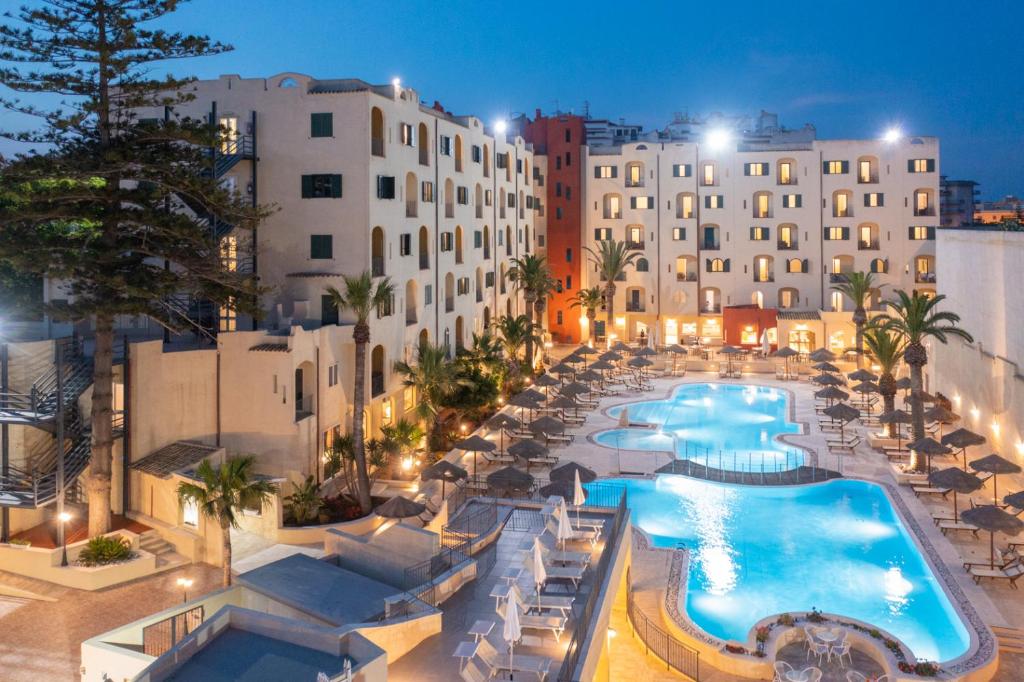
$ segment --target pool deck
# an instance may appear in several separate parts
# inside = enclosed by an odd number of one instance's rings
[[[897,485],[890,466],[884,455],[871,449],[866,440],[854,450],[854,454],[840,457],[828,453],[824,435],[819,429],[813,392],[821,387],[808,381],[778,381],[772,376],[755,374],[739,379],[720,379],[713,373],[691,372],[684,376],[652,379],[653,391],[624,393],[601,400],[598,409],[588,412],[586,425],[572,431],[576,441],[555,451],[561,462],[574,461],[593,469],[601,478],[627,475],[650,475],[675,459],[670,452],[620,451],[595,444],[589,437],[598,432],[619,427],[618,420],[606,415],[607,408],[620,404],[665,398],[678,386],[687,383],[728,383],[751,384],[777,388],[788,393],[789,419],[802,425],[802,434],[788,434],[780,439],[788,446],[803,448],[808,452],[807,464],[843,472],[844,476],[875,482],[885,486],[919,544],[925,539],[923,546],[937,571],[946,582],[960,589],[946,590],[962,611],[965,601],[985,625],[1024,628],[1024,594],[1005,583],[986,582],[977,586],[962,567],[963,561],[987,559],[988,538],[974,539],[969,533],[956,537],[945,537],[932,522],[932,513],[951,506],[943,500],[924,500],[916,497],[910,487]],[[1004,656],[1003,665],[996,680],[1018,680],[1020,656]],[[1008,491],[1018,489],[1007,477],[1000,477],[1000,488]],[[707,679],[726,680],[732,676],[719,674]],[[983,491],[975,496],[980,503],[986,495]],[[866,428],[858,424],[852,427],[865,433]]]

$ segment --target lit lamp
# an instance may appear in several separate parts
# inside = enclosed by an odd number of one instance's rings
[[[71,514],[67,512],[61,512],[58,517],[61,526],[62,546],[62,554],[61,567],[68,567],[68,561],[66,548],[67,546],[67,541],[66,537],[67,533],[66,525],[72,518]]]
[[[193,579],[186,577],[179,577],[176,582],[177,586],[182,589],[183,597],[183,603],[187,603],[187,592],[189,588],[193,585],[194,581]]]
[[[467,430],[467,427],[465,423],[461,423],[459,429],[460,427],[460,432],[461,434],[465,434]]]
[[[401,466],[404,471],[409,471],[412,467],[412,460],[409,456],[402,459]]]

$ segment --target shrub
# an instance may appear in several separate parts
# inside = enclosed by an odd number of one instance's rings
[[[766,642],[769,636],[770,632],[770,626],[761,626],[757,628],[755,637],[757,642],[762,643]]]
[[[325,506],[324,501],[319,496],[319,486],[311,474],[303,483],[296,485],[293,493],[285,498],[286,508],[295,520],[297,525],[301,525],[318,522],[321,509]]]
[[[105,565],[130,559],[133,555],[130,543],[123,537],[118,535],[98,536],[89,540],[86,546],[81,552],[78,560],[81,565],[88,566]]]
[[[870,629],[866,632],[873,638],[878,639],[882,636],[881,635],[880,631],[876,629]]]
[[[938,674],[939,670],[938,666],[936,664],[929,662],[918,662],[913,667],[914,674],[923,677],[934,677]]]
[[[784,612],[777,620],[777,624],[784,626],[793,626],[795,622],[794,617],[790,614]]]
[[[824,616],[814,607],[812,607],[812,611],[807,614],[807,621],[814,623],[821,623],[825,622]]]
[[[9,541],[9,543],[7,544],[27,547],[31,547],[31,541],[26,539],[20,538],[14,538]]]

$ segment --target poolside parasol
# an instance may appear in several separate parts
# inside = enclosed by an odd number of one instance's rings
[[[848,398],[849,394],[835,386],[826,386],[826,387],[815,392],[815,397],[818,398],[825,399],[830,407],[834,400],[844,400]]]
[[[573,413],[578,416],[579,408],[580,407],[570,396],[560,395],[549,403],[549,408],[557,409],[562,411],[563,419],[566,410],[571,409],[575,412]]]
[[[823,347],[812,351],[809,355],[809,359],[815,362],[832,361],[836,360],[836,354]]]
[[[931,456],[937,456],[951,454],[951,449],[935,440],[926,436],[908,444],[907,448],[918,455],[924,455],[927,460],[927,470],[931,471]]]
[[[581,356],[574,354],[570,354],[562,358],[561,363],[572,364],[574,365],[586,362]]]
[[[859,369],[853,372],[852,372],[847,375],[848,379],[855,381],[862,382],[876,381],[879,377],[866,369]]]
[[[923,403],[933,403],[937,402],[936,397],[927,392],[922,390],[916,393],[920,398]],[[909,403],[916,392],[912,390],[904,397],[904,403]]]
[[[549,434],[559,434],[564,432],[565,428],[565,424],[560,420],[549,415],[545,415],[538,418],[529,423],[529,428],[536,436],[538,433]]]
[[[531,412],[531,419],[533,410],[538,409],[542,403],[546,401],[546,396],[542,393],[532,388],[524,391],[514,396],[508,401],[509,405],[519,408],[523,411],[529,409]]]
[[[574,489],[572,480],[556,480],[540,488],[539,491],[543,496],[548,497],[556,496],[563,498],[572,497],[574,493]]]
[[[535,536],[534,538],[532,556],[532,570],[538,603],[538,609],[540,609],[540,600],[544,585],[547,579],[546,569],[539,537]]]
[[[578,374],[576,378],[577,381],[588,382],[598,382],[603,380],[603,377],[597,372],[591,369],[588,369]]]
[[[573,535],[573,531],[570,520],[567,513],[564,496],[560,501],[555,513],[557,518],[556,535],[556,540],[559,541],[563,550],[566,540],[572,539]]]
[[[374,509],[376,515],[388,518],[401,519],[414,517],[418,516],[426,511],[426,506],[402,496],[396,496]]]
[[[942,489],[947,489],[953,491],[954,521],[958,521],[957,494],[969,494],[982,488],[984,484],[982,480],[975,475],[968,473],[957,467],[950,467],[929,474],[928,481],[932,486]]]
[[[677,344],[672,344],[664,349],[668,352],[676,354],[682,354],[686,353],[686,349],[676,343]]]
[[[909,391],[911,389],[912,385],[911,381],[909,377],[902,377],[896,381],[895,386],[899,390],[905,390]]]
[[[486,426],[491,429],[495,429],[499,431],[500,441],[500,448],[499,452],[504,453],[504,446],[503,442],[505,430],[515,431],[522,428],[522,422],[514,417],[506,413],[500,412],[493,416],[486,422]]]
[[[864,408],[867,409],[869,405],[868,399],[868,395],[872,393],[878,393],[879,389],[878,385],[869,380],[864,380],[851,387],[851,389],[860,394],[860,400]]]
[[[745,352],[742,348],[738,348],[730,345],[726,345],[718,350],[719,353],[727,356],[727,369],[730,376],[732,375],[733,371],[732,356],[741,354]]]
[[[842,379],[833,374],[823,373],[810,378],[812,381],[821,385],[840,385],[844,383]]]
[[[653,362],[645,357],[638,356],[630,359],[627,363],[628,366],[635,368],[642,369],[650,366],[654,364]]]
[[[459,480],[467,478],[468,474],[466,470],[446,460],[441,459],[421,471],[420,477],[422,481],[442,480],[442,500],[445,496],[445,487],[447,482],[456,482]]]
[[[533,383],[538,387],[543,388],[547,388],[560,385],[561,383],[558,379],[554,378],[550,373],[546,373],[537,377]]]
[[[594,481],[597,477],[595,472],[575,462],[569,462],[549,471],[549,478],[553,481],[572,481],[577,474],[582,483],[589,483]]]
[[[508,452],[515,457],[524,461],[527,463],[527,468],[529,468],[531,459],[549,456],[549,449],[543,444],[538,441],[531,439],[524,439],[509,447]]]
[[[799,352],[788,346],[777,349],[773,355],[776,357],[784,359],[786,377],[790,377],[789,362],[790,357],[799,356]]]
[[[591,388],[579,382],[574,382],[563,386],[560,390],[560,395],[571,397],[576,397],[583,394],[588,394],[592,392]]]
[[[601,360],[612,362],[621,360],[623,356],[619,353],[614,351],[608,351],[598,356],[600,361]]]
[[[997,454],[993,453],[985,457],[970,462],[970,467],[976,471],[983,471],[993,474],[993,489],[994,503],[998,500],[997,485],[997,476],[1000,474],[1012,474],[1021,472],[1021,467]]]
[[[1003,497],[1003,501],[1005,504],[1015,508],[1024,510],[1024,491],[1021,491],[1009,494]]]
[[[631,347],[627,344],[622,341],[618,341],[611,346],[610,350],[621,352],[631,352]]]
[[[609,361],[600,359],[591,364],[590,371],[607,371],[615,369],[615,366]]]
[[[954,431],[941,437],[942,444],[955,448],[960,449],[963,460],[963,469],[967,470],[966,453],[966,449],[971,446],[981,445],[987,442],[986,438],[965,428],[959,428]]]
[[[912,415],[901,409],[895,409],[882,413],[878,418],[879,423],[896,426],[897,450],[902,450],[901,439],[901,431],[900,424],[910,424],[912,421]]]
[[[534,477],[528,473],[510,466],[506,466],[499,470],[488,475],[486,480],[489,486],[504,493],[521,492],[528,492],[534,483]],[[510,453],[512,448],[525,443],[535,442],[527,440],[510,447]]]
[[[941,440],[942,434],[942,425],[947,424],[952,424],[960,420],[960,416],[940,403],[936,402],[932,407],[925,411],[923,415],[926,420],[937,422],[939,425],[938,433]]]
[[[477,470],[477,456],[479,452],[492,452],[497,448],[494,443],[474,434],[468,438],[455,443],[455,448],[461,450],[473,452],[473,475],[476,476]]]
[[[644,357],[657,356],[658,352],[648,346],[644,346],[634,351],[633,356]]]
[[[587,494],[582,486],[579,469],[574,472],[573,499],[573,504],[576,508],[577,512],[577,525],[579,525],[579,519],[580,509],[585,502],[586,502]]]
[[[839,368],[831,363],[827,361],[817,362],[812,368],[822,372],[836,373],[839,372]]]
[[[963,521],[980,529],[990,532],[990,567],[995,568],[994,557],[995,552],[994,541],[994,532],[1002,532],[1011,536],[1017,535],[1024,526],[1024,522],[994,505],[981,505],[964,511],[961,516]]]
[[[850,405],[840,402],[824,409],[822,413],[835,420],[839,420],[840,424],[840,439],[845,445],[845,426],[848,422],[852,421],[860,416],[860,411]]]
[[[559,363],[551,367],[548,371],[550,373],[560,375],[558,376],[570,375],[575,373],[575,368],[571,367],[567,364],[563,363]]]
[[[586,345],[582,345],[574,351],[573,354],[584,359],[584,369],[587,365],[587,356],[597,355],[598,351]]]

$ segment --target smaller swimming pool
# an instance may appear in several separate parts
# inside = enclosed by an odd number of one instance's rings
[[[652,425],[656,428],[619,428],[598,433],[593,438],[601,446],[623,450],[674,451],[678,459],[687,459],[719,469],[743,471],[783,471],[798,467],[804,463],[803,452],[777,441],[779,435],[801,433],[800,425],[788,421],[787,394],[772,387],[734,384],[699,383],[679,386],[668,399],[632,403],[610,408],[607,413],[618,420],[627,409],[629,422]]]

